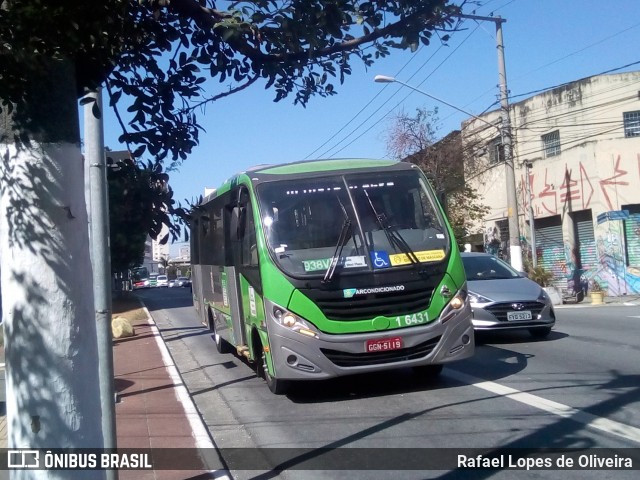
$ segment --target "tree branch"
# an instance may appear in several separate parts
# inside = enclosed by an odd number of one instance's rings
[[[216,95],[187,108],[182,109],[180,113],[186,113],[194,110],[208,103],[213,102],[230,95],[236,93],[245,89],[255,82],[260,77],[256,75],[247,80],[244,84],[240,85],[225,92]]]
[[[313,51],[314,57],[324,57],[354,49],[360,46],[394,34],[400,34],[406,30],[406,25],[418,20],[424,12],[416,12],[398,21],[359,37],[335,44],[329,47]],[[174,0],[167,2],[166,7],[178,14],[191,19],[202,28],[213,28],[217,26],[218,22],[231,17],[218,11],[203,7],[195,0]],[[267,54],[246,42],[231,38],[227,42],[240,53],[253,60],[270,63],[275,63],[308,60],[312,54],[307,50],[294,53],[283,53]],[[437,17],[424,22],[424,30],[432,26]]]

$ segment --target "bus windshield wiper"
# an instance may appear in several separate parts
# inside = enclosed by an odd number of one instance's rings
[[[420,262],[412,248],[408,244],[399,232],[394,226],[390,225],[384,213],[378,213],[366,189],[365,188],[364,193],[367,197],[368,203],[375,217],[378,224],[385,234],[388,240],[390,245],[395,247],[407,256],[409,260],[412,264],[418,266]]]
[[[343,249],[349,237],[349,233],[351,230],[351,220],[345,218],[341,229],[339,238],[336,245],[335,249],[328,268],[326,272],[322,281],[324,283],[328,283],[332,280],[336,270],[338,264],[340,260]]]

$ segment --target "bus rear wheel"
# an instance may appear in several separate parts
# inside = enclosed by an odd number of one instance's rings
[[[264,379],[269,389],[273,394],[280,395],[285,394],[288,390],[290,383],[287,381],[271,376],[268,370],[267,359],[266,361],[267,355],[261,343],[259,343],[260,358],[257,361],[256,368],[258,376]]]

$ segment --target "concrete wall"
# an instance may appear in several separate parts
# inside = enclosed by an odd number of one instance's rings
[[[609,221],[597,224],[597,216],[605,212],[621,210],[623,206],[640,205],[640,136],[625,138],[623,124],[623,112],[640,111],[640,71],[592,77],[574,82],[511,105],[511,119],[514,143],[514,157],[523,250],[530,240],[529,229],[525,221],[528,217],[529,200],[526,194],[525,161],[532,163],[529,179],[535,220],[559,215],[562,221],[565,256],[565,264],[561,269],[569,277],[573,272],[576,247],[570,213],[591,210],[599,264],[580,274],[587,280],[595,278],[607,285],[610,294],[640,293],[640,265],[630,265],[625,253],[625,241],[635,241],[624,236],[622,221]],[[504,164],[489,165],[488,156],[481,146],[497,136],[499,130],[484,126],[477,119],[463,123],[463,143],[474,153],[468,164],[473,166],[465,172],[467,178],[483,196],[492,211],[485,220],[485,240],[495,233],[496,222],[506,218],[507,206]],[[561,154],[553,156],[546,156],[542,136],[558,130]],[[500,113],[495,110],[482,118],[489,123],[497,123]]]

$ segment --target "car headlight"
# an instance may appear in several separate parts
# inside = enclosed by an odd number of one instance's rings
[[[275,322],[286,328],[303,335],[315,338],[318,338],[318,334],[314,327],[297,315],[281,307],[273,305],[273,318]]]
[[[544,303],[551,303],[551,299],[547,292],[543,289],[540,289],[540,293],[538,297],[538,301],[542,301]]]
[[[492,300],[485,297],[474,292],[469,291],[468,294],[470,303],[473,305],[476,304],[485,304],[490,303],[493,301]]]

